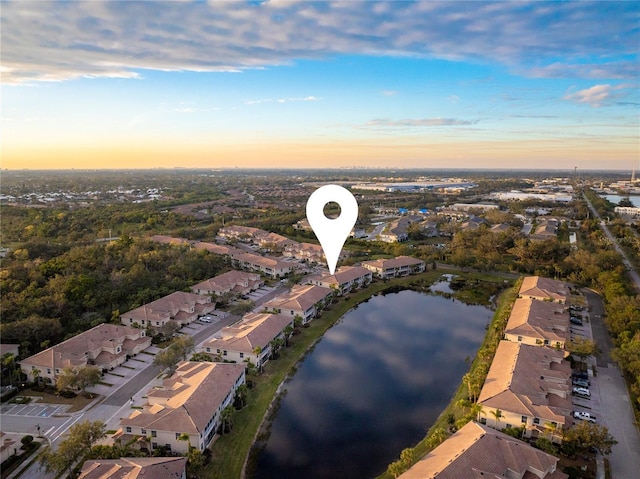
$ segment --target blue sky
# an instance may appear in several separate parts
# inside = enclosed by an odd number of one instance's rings
[[[297,2],[272,1],[258,2],[29,2],[2,2],[2,168],[235,167],[311,167],[326,166],[504,168],[639,168],[640,3],[636,2]]]

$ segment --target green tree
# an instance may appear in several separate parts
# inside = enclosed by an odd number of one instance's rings
[[[230,313],[236,315],[241,316],[255,308],[255,303],[249,299],[245,301],[239,301],[232,305],[230,309],[229,308]]]
[[[188,451],[190,451],[192,447],[190,440],[190,435],[187,433],[181,433],[178,437],[177,439],[180,441],[186,441],[188,444]]]
[[[102,375],[101,371],[97,368],[93,366],[85,366],[77,370],[76,377],[76,385],[84,395],[87,387],[91,387],[99,383],[101,379]]]
[[[580,421],[578,424],[564,431],[564,445],[569,449],[573,449],[579,452],[585,452],[591,448],[596,448],[601,454],[606,455],[610,454],[612,446],[618,443],[612,435],[611,435],[606,427],[586,421]]]
[[[235,410],[231,404],[222,411],[221,416],[221,424],[220,426],[221,434],[225,434],[228,432],[230,432],[233,426],[233,419],[235,412]]]
[[[153,364],[157,365],[165,369],[173,370],[181,358],[180,353],[175,349],[170,347],[165,349],[158,352],[155,356],[153,360]]]
[[[187,455],[188,463],[191,468],[195,469],[199,469],[204,465],[205,461],[205,457],[203,453],[198,448],[192,447],[189,451]]]
[[[583,363],[585,359],[590,356],[599,356],[599,350],[595,342],[591,340],[577,337],[570,341],[566,346],[568,351],[574,356],[580,359]]]
[[[73,425],[69,430],[66,437],[59,445],[55,451],[50,450],[41,456],[41,462],[47,472],[52,472],[61,475],[73,466],[78,461],[85,457],[89,452],[94,444],[106,436],[105,429],[105,424],[101,421],[86,421]]]
[[[199,362],[214,362],[213,358],[209,353],[203,352],[198,352],[196,353],[195,353],[191,356],[190,361]]]

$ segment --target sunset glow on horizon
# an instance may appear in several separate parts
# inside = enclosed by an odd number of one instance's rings
[[[624,169],[638,168],[640,114],[640,17],[636,2],[220,2],[2,2],[2,169],[137,168],[311,168],[324,167]]]

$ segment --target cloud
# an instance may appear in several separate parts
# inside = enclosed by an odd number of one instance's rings
[[[403,119],[399,120],[381,119],[374,119],[362,125],[362,128],[396,128],[419,127],[459,126],[466,126],[476,124],[480,120],[465,120],[453,118],[424,118],[422,119]]]
[[[398,91],[394,90],[385,90],[381,91],[381,94],[385,96],[394,96],[398,94]]]
[[[140,78],[144,70],[181,71],[234,71],[290,64],[301,59],[321,59],[344,54],[376,55],[498,62],[526,75],[565,77],[578,73],[593,78],[630,78],[638,74],[638,47],[637,10],[635,2],[473,2],[473,8],[462,2],[373,2],[359,1],[325,2],[290,1],[252,2],[188,1],[163,3],[161,9],[156,2],[40,2],[4,1],[2,24],[2,83],[58,81],[84,77]],[[558,58],[572,58],[573,65],[558,64]]]
[[[588,104],[595,108],[599,108],[605,105],[610,104],[615,100],[622,97],[627,93],[623,91],[631,86],[623,84],[614,86],[607,84],[602,84],[600,85],[595,85],[589,88],[581,90],[565,95],[564,100]]]
[[[270,98],[266,99],[248,100],[244,100],[244,105],[252,105],[264,103],[270,103],[274,102],[278,103],[299,102],[303,102],[318,101],[320,98],[313,96],[306,96],[308,97],[288,98],[284,98],[272,99]]]

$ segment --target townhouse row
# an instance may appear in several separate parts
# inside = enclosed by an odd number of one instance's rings
[[[402,479],[435,478],[442,479],[462,477],[502,477],[507,470],[509,477],[519,478],[534,477],[549,479],[564,479],[569,477],[557,469],[558,459],[497,430],[523,427],[523,438],[546,438],[556,443],[561,443],[563,430],[572,424],[571,369],[564,348],[569,332],[569,315],[564,307],[570,297],[570,289],[564,282],[538,277],[525,277],[506,326],[504,338],[499,344],[478,399],[481,410],[478,422],[470,422],[398,477]]]

